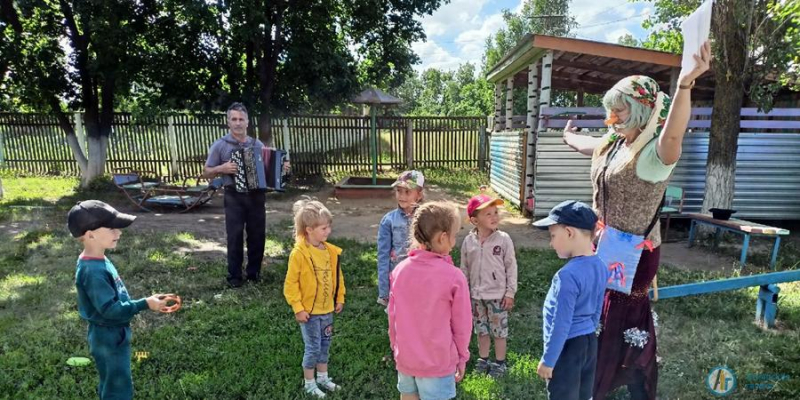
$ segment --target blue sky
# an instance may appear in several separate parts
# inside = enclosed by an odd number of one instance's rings
[[[422,23],[428,38],[426,42],[415,43],[412,48],[420,57],[422,62],[414,68],[420,71],[431,67],[449,70],[455,69],[460,63],[469,62],[480,65],[486,38],[504,26],[502,15],[503,8],[518,12],[525,0],[452,0],[432,14],[423,18]],[[580,38],[615,43],[620,36],[629,33],[638,39],[643,39],[648,34],[640,25],[653,10],[652,3],[632,2],[625,0],[572,0],[570,4],[570,14],[576,17],[579,26],[574,33]]]

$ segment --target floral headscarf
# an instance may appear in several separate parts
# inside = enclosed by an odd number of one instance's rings
[[[610,89],[618,91],[630,97],[635,101],[649,107],[652,111],[647,123],[640,134],[629,148],[626,164],[634,159],[639,152],[652,140],[661,135],[670,107],[671,101],[668,95],[660,91],[657,82],[651,78],[639,75],[634,75],[621,80]],[[594,151],[593,158],[600,156],[615,142],[624,138],[610,125],[608,133],[604,136],[605,142]]]

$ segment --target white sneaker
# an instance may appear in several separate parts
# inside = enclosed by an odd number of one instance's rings
[[[324,392],[320,390],[316,383],[312,384],[305,384],[304,389],[305,392],[317,398],[325,398],[326,396]]]
[[[325,380],[321,380],[317,379],[316,384],[317,382],[317,385],[329,391],[333,391],[340,390],[341,388],[342,387],[336,384],[329,378]]]

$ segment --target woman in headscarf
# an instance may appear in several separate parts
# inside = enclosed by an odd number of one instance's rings
[[[696,79],[710,68],[710,45],[706,42],[698,55],[693,55],[697,65],[691,70],[682,70],[673,100],[660,90],[655,80],[644,76],[630,76],[617,83],[603,98],[609,132],[601,138],[578,135],[570,123],[564,130],[564,142],[580,153],[592,156],[591,176],[594,208],[604,226],[645,237],[647,245],[641,255],[634,277],[630,294],[612,290],[606,291],[598,333],[598,353],[594,395],[594,400],[605,400],[607,393],[626,384],[633,400],[656,398],[657,377],[655,329],[648,296],[648,289],[658,270],[661,238],[657,218],[668,181],[681,154],[683,140],[691,113],[691,90]]]

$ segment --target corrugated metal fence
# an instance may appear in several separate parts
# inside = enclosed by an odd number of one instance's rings
[[[784,219],[800,219],[800,133],[800,109],[775,109],[768,114],[763,114],[752,108],[742,109],[741,131],[739,135],[736,167],[734,209],[738,210],[736,216],[741,218]],[[592,108],[547,108],[542,110],[543,114],[550,117],[547,122],[548,131],[538,138],[534,191],[536,216],[546,215],[553,206],[568,198],[591,202],[590,158],[579,154],[562,143],[562,130],[569,115],[582,115],[574,124],[584,128],[584,133],[600,136],[603,129],[603,110]],[[683,148],[683,154],[676,168],[670,184],[684,188],[686,200],[683,212],[700,212],[704,191],[711,108],[694,108]]]
[[[202,170],[209,146],[227,132],[225,114],[183,114],[134,119],[130,114],[115,114],[107,154],[107,169],[128,168],[151,172],[155,175],[180,179],[199,175]],[[485,139],[486,119],[479,117],[378,117],[378,168],[402,169],[411,164],[417,167],[437,167],[442,166],[476,168],[486,159]],[[274,146],[290,151],[293,171],[302,176],[340,171],[351,172],[368,171],[372,164],[369,141],[370,123],[368,116],[299,115],[271,121]],[[0,159],[7,168],[42,174],[78,175],[79,170],[55,116],[46,114],[0,113]],[[83,118],[79,112],[72,116],[77,132],[82,133]],[[250,127],[256,127],[256,116],[250,120]]]
[[[507,131],[502,131],[493,132],[490,141],[490,156],[491,160],[490,175],[490,182],[492,189],[515,205],[521,206],[521,194],[520,189],[524,181],[522,177],[525,166],[523,152],[523,131],[517,130]]]

